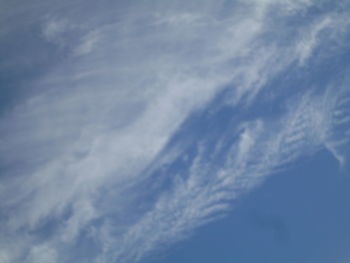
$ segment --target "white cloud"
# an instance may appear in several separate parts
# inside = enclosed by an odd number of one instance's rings
[[[322,103],[327,106],[331,105],[335,108],[330,114],[330,124],[332,129],[328,131],[327,136],[327,140],[325,146],[333,155],[340,165],[341,168],[344,168],[349,162],[349,154],[347,150],[350,142],[350,131],[349,124],[350,126],[350,121],[348,117],[350,114],[350,95],[347,87],[347,83],[343,83],[344,86],[341,88],[339,93],[335,97],[327,96],[327,101]],[[328,90],[336,89],[332,85]]]
[[[304,65],[306,60],[310,58],[313,52],[322,41],[322,37],[319,35],[323,32],[326,31],[328,35],[328,39],[336,38],[335,39],[339,38],[339,34],[342,34],[349,24],[350,20],[342,15],[334,14],[327,14],[326,16],[322,17],[313,23],[308,29],[304,30],[302,39],[298,42],[296,51],[299,56],[299,61],[300,65]]]
[[[309,94],[301,98],[300,102],[294,103],[292,108],[278,119],[273,120],[274,123],[264,123],[260,120],[245,124],[238,141],[232,144],[224,166],[212,169],[214,165],[210,163],[208,156],[203,155],[201,149],[183,179],[177,180],[172,189],[163,193],[158,199],[153,208],[145,213],[138,222],[130,226],[129,230],[119,238],[115,236],[112,247],[95,262],[137,262],[155,249],[164,249],[169,245],[190,235],[195,228],[211,221],[231,209],[230,201],[236,198],[242,191],[246,191],[255,186],[266,176],[313,151],[328,142],[324,135],[332,128],[329,124],[328,113],[334,111],[334,108],[323,108],[318,106],[322,97]],[[238,127],[232,134],[240,131],[242,127]],[[225,144],[230,144],[228,139]]]
[[[2,117],[0,125],[2,166],[7,167],[7,177],[2,180],[0,210],[5,212],[3,236],[17,241],[24,235],[29,236],[19,254],[25,254],[27,247],[49,221],[57,224],[53,233],[34,246],[26,257],[29,262],[61,262],[60,256],[68,246],[72,246],[87,229],[91,230],[90,237],[100,244],[104,253],[98,255],[97,262],[109,262],[110,257],[127,262],[139,260],[162,244],[176,241],[195,228],[230,208],[229,201],[236,197],[235,189],[245,189],[259,181],[261,176],[273,172],[279,166],[295,159],[303,152],[323,143],[325,139],[325,116],[310,95],[306,95],[290,109],[283,124],[262,120],[246,121],[235,131],[240,140],[231,147],[224,167],[211,175],[204,159],[205,154],[199,154],[189,170],[187,178],[179,179],[170,192],[161,193],[149,210],[132,206],[145,193],[130,191],[151,174],[143,172],[152,164],[156,169],[183,152],[181,143],[171,156],[165,156],[160,165],[158,156],[181,125],[194,111],[202,108],[223,89],[232,86],[231,106],[242,105],[249,107],[269,80],[297,60],[305,62],[316,46],[316,39],[328,22],[306,30],[311,37],[304,44],[280,46],[277,39],[268,39],[273,23],[269,13],[281,10],[287,17],[310,5],[310,1],[270,1],[237,2],[233,7],[224,5],[225,1],[203,1],[200,6],[194,1],[185,4],[156,1],[152,4],[139,3],[123,9],[123,14],[116,18],[112,15],[107,22],[86,23],[74,17],[53,19],[45,22],[43,33],[47,40],[70,47],[70,55],[47,74],[28,84],[34,91],[26,101]],[[108,215],[133,217],[128,223],[122,220],[108,221]],[[78,40],[72,44],[68,32],[74,33]],[[105,218],[106,222],[99,226],[92,226],[94,222]],[[294,37],[295,43],[300,43],[299,35]],[[9,257],[7,249],[0,256]],[[312,139],[311,146],[305,143]]]

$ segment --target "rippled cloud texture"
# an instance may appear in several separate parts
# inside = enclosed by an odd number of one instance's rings
[[[346,169],[349,158],[350,119],[349,59],[338,59],[349,55],[349,1],[280,0],[214,1],[107,1],[43,1],[35,0],[23,1],[5,0],[0,3],[0,49],[1,55],[0,72],[2,91],[0,123],[0,221],[0,262],[56,263],[67,262],[141,262],[193,234],[197,228],[233,211],[232,202],[242,194],[259,185],[265,177],[286,169],[301,158],[307,158],[321,149],[328,149],[339,163],[340,169]]]

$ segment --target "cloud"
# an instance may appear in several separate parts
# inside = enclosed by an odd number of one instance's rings
[[[95,47],[99,40],[98,35],[96,32],[92,31],[86,35],[82,41],[81,45],[76,48],[75,53],[77,55],[82,55],[90,53]]]
[[[200,226],[218,218],[232,209],[230,203],[244,192],[259,184],[265,176],[270,175],[288,167],[293,162],[308,155],[324,145],[329,140],[324,136],[335,127],[329,126],[328,112],[334,112],[335,108],[322,108],[319,103],[324,98],[311,94],[301,97],[299,102],[293,104],[290,110],[276,119],[268,121],[260,119],[246,123],[231,132],[233,134],[240,133],[237,141],[232,142],[226,141],[226,146],[229,145],[229,149],[225,151],[225,161],[223,166],[217,166],[209,160],[216,160],[211,156],[204,155],[202,148],[209,143],[200,140],[197,155],[192,159],[191,164],[175,181],[171,189],[161,194],[152,208],[148,211],[120,237],[111,238],[113,245],[95,262],[137,262],[156,249],[163,249],[173,243],[191,235],[192,231]],[[211,154],[218,154],[219,149]],[[180,157],[185,153],[179,153]]]
[[[327,141],[325,145],[328,150],[332,153],[335,158],[339,163],[341,168],[344,168],[349,162],[349,158],[348,147],[350,142],[349,131],[349,127],[350,121],[348,117],[350,108],[350,95],[347,89],[347,83],[343,83],[343,87],[335,98],[331,99],[327,97],[328,104],[332,104],[334,108],[331,114],[331,122],[333,129],[327,133]]]
[[[56,261],[57,255],[56,251],[51,248],[44,246],[34,246],[30,251],[29,260],[30,262],[47,263],[54,263],[58,261]]]
[[[344,29],[349,24],[349,20],[341,15],[328,14],[324,17],[320,18],[320,20],[315,22],[307,31],[309,32],[304,33],[304,36],[298,44],[297,47],[297,52],[299,55],[299,62],[302,66],[308,58],[312,55],[313,51],[318,45],[320,41],[319,36],[322,32],[327,31],[328,34],[330,34],[329,38],[339,38],[335,36],[341,34]]]
[[[290,43],[285,44],[281,39],[288,27],[275,28],[285,17],[271,17],[271,13],[283,12],[287,18],[296,16],[311,5],[312,1],[252,1],[245,3],[238,1],[229,5],[223,1],[204,1],[199,5],[194,0],[187,3],[154,1],[150,4],[138,3],[102,8],[92,20],[86,20],[86,13],[74,17],[85,3],[78,1],[67,9],[67,1],[50,9],[51,20],[32,19],[43,31],[44,38],[37,38],[39,43],[50,41],[64,47],[65,56],[46,73],[25,84],[32,90],[26,99],[11,111],[3,114],[0,123],[2,165],[5,173],[1,183],[0,203],[3,240],[7,239],[16,242],[26,236],[17,252],[11,255],[11,247],[1,251],[4,262],[26,261],[31,262],[64,262],[78,256],[70,248],[80,249],[82,238],[93,247],[90,261],[103,262],[135,262],[162,246],[180,240],[197,227],[214,219],[232,208],[230,203],[239,193],[256,185],[264,177],[324,143],[330,137],[328,112],[333,111],[333,104],[324,110],[320,109],[319,98],[311,92],[291,101],[289,110],[274,121],[262,116],[252,120],[240,119],[235,129],[226,131],[229,135],[200,141],[196,157],[189,157],[185,172],[174,174],[168,169],[170,185],[166,191],[156,187],[151,193],[141,187],[156,176],[158,170],[170,165],[186,152],[182,138],[170,152],[167,147],[193,113],[204,110],[221,91],[230,90],[229,106],[246,112],[257,102],[269,82],[297,61],[306,63],[314,51],[321,31],[334,22],[306,22],[300,26],[300,34],[292,35]],[[209,155],[206,149],[210,140],[217,141],[214,152]],[[223,164],[220,168],[207,159],[217,160],[221,155]],[[93,2],[88,4],[87,14],[95,13]],[[120,10],[117,16],[106,9]],[[33,14],[41,9],[34,4]],[[346,122],[345,118],[339,117],[337,122]],[[95,18],[108,13],[108,18]],[[198,144],[195,139],[189,144]]]
[[[67,21],[61,20],[52,19],[47,22],[43,29],[43,34],[45,38],[47,38],[48,41],[56,41],[60,34],[64,33],[67,29],[68,31],[68,26],[69,26]]]

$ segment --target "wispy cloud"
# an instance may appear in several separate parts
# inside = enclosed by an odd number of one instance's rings
[[[188,157],[186,168],[176,175],[164,165],[177,161],[186,151],[182,138],[170,151],[167,144],[175,137],[181,135],[181,126],[197,111],[204,110],[221,91],[230,90],[225,106],[248,111],[260,99],[259,95],[268,88],[268,83],[297,62],[305,65],[324,37],[319,34],[328,28],[340,33],[331,35],[338,39],[345,30],[347,23],[333,15],[302,22],[296,34],[288,34],[289,26],[274,28],[274,24],[296,18],[315,3],[311,1],[239,1],[229,4],[224,1],[191,1],[185,4],[179,1],[125,4],[99,9],[96,16],[87,21],[86,14],[75,15],[85,3],[78,1],[73,5],[63,2],[61,8],[55,5],[44,19],[27,16],[31,23],[41,29],[37,42],[43,45],[56,45],[66,55],[42,75],[26,84],[33,90],[24,102],[2,116],[0,125],[1,165],[5,175],[2,179],[0,197],[2,243],[19,242],[15,251],[7,244],[0,254],[1,262],[65,262],[79,256],[68,250],[71,246],[78,249],[80,239],[85,238],[92,248],[90,262],[137,262],[158,248],[181,239],[197,227],[212,220],[231,209],[231,203],[240,193],[256,185],[264,176],[275,172],[302,155],[326,144],[340,161],[341,156],[333,146],[340,136],[335,136],[332,127],[349,123],[344,114],[348,108],[332,103],[323,109],[322,101],[334,101],[338,94],[320,95],[310,92],[289,101],[291,107],[276,117],[259,116],[254,119],[231,119],[235,128],[213,138],[189,142],[199,145],[195,156]],[[167,171],[170,183],[168,189],[142,189],[142,185],[154,179],[158,169]],[[208,155],[208,141],[215,141],[214,151]],[[46,6],[35,5],[28,12],[37,12]],[[95,6],[91,3],[87,12],[94,13]],[[219,158],[224,165],[217,167],[215,162]],[[142,200],[145,195],[151,196],[148,201]],[[339,105],[348,105],[344,99]]]
[[[297,52],[299,55],[299,62],[302,66],[307,59],[312,55],[313,51],[322,40],[321,39],[320,35],[323,31],[330,35],[328,36],[330,39],[334,38],[338,38],[338,35],[342,33],[344,28],[346,28],[350,21],[347,17],[342,15],[336,14],[328,14],[322,17],[307,29],[302,39],[298,42],[297,47]]]
[[[223,149],[225,160],[223,166],[215,166],[214,156],[204,154],[202,149],[203,145],[209,145],[206,141],[199,141],[197,155],[193,158],[190,166],[173,180],[174,184],[171,189],[160,194],[152,209],[148,211],[120,237],[110,237],[112,244],[96,262],[114,261],[119,262],[136,262],[156,249],[164,249],[169,245],[190,235],[194,229],[219,217],[231,210],[231,203],[242,193],[259,184],[264,177],[287,168],[287,165],[300,158],[310,154],[328,142],[327,133],[333,133],[328,113],[334,111],[334,108],[321,107],[320,102],[322,98],[310,94],[305,96],[287,112],[271,122],[260,119],[245,123],[231,131],[233,135],[239,133],[238,139],[233,142],[226,140],[226,148],[228,144],[230,149]],[[219,149],[213,154],[219,154]]]

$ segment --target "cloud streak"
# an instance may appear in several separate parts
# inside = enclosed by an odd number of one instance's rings
[[[77,0],[72,5],[65,1],[50,8],[33,0],[33,8],[24,13],[39,44],[52,52],[55,61],[45,73],[28,81],[29,93],[26,98],[1,116],[0,133],[2,179],[0,187],[0,217],[3,249],[0,254],[1,262],[66,262],[80,257],[78,252],[85,244],[92,254],[86,262],[136,262],[165,245],[169,245],[184,238],[196,228],[231,210],[231,203],[240,193],[256,185],[267,175],[284,168],[294,160],[324,145],[328,147],[340,162],[345,163],[344,154],[340,149],[346,136],[334,132],[333,127],[348,126],[346,98],[339,103],[339,89],[333,89],[327,94],[318,95],[314,92],[300,92],[300,97],[288,101],[290,107],[276,117],[259,116],[242,118],[268,91],[278,95],[279,90],[268,87],[272,81],[297,63],[306,68],[313,53],[325,41],[322,32],[330,29],[333,33],[329,38],[341,41],[348,23],[345,15],[323,14],[308,22],[302,23],[296,33],[288,27],[288,19],[295,19],[315,4],[311,1],[294,1],[270,0],[227,3],[223,1],[191,1],[185,5],[177,1],[130,4],[121,2],[112,7],[103,8],[89,21],[85,16],[94,12],[95,6],[91,2],[86,14],[76,15],[83,3]],[[197,112],[205,112],[222,92],[229,94],[216,108],[229,107],[240,113],[230,118],[231,128],[220,132],[218,137],[206,137],[187,141],[181,131],[185,123]],[[169,166],[187,155],[184,169],[175,173]],[[170,185],[159,190],[163,182],[157,175],[162,170]],[[142,190],[142,185],[154,180],[155,186],[148,191]],[[40,64],[41,60],[28,52],[28,57]],[[37,20],[34,14],[40,14],[43,9],[48,13]],[[173,138],[179,138],[177,143],[170,147]],[[16,29],[8,29],[10,34],[16,35]],[[193,154],[185,152],[194,145]],[[278,22],[287,26],[274,27]],[[13,249],[12,243],[19,244]]]
[[[232,209],[231,202],[243,193],[259,184],[265,176],[273,174],[285,169],[293,162],[311,153],[329,142],[328,134],[334,134],[334,128],[328,124],[333,121],[328,118],[328,112],[334,112],[336,104],[329,108],[322,108],[320,104],[321,98],[310,94],[305,96],[286,113],[272,123],[259,119],[243,124],[231,133],[239,133],[238,139],[232,143],[227,140],[225,146],[230,145],[228,149],[216,149],[214,155],[224,151],[225,160],[222,166],[215,166],[215,156],[206,156],[201,148],[209,143],[202,141],[198,142],[198,152],[191,162],[190,166],[175,178],[171,190],[160,195],[153,207],[143,215],[137,223],[131,226],[121,239],[114,237],[112,248],[95,262],[133,262],[137,262],[157,248],[165,248],[171,244],[189,236],[193,230],[222,216]],[[327,102],[331,98],[327,97]],[[185,153],[181,153],[179,158]]]

